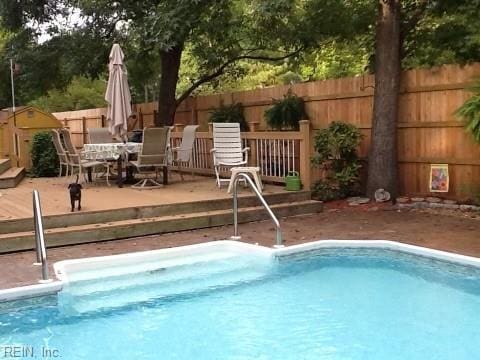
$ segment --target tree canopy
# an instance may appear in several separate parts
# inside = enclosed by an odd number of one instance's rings
[[[162,105],[174,107],[189,94],[251,88],[270,85],[353,75],[372,70],[375,62],[373,53],[376,7],[375,2],[364,0],[176,0],[119,1],[97,0],[55,0],[28,1],[4,0],[0,5],[0,107],[10,106],[9,58],[13,57],[21,66],[22,72],[15,78],[18,103],[24,104],[46,95],[52,89],[63,91],[78,76],[90,78],[106,78],[108,55],[113,42],[119,42],[125,50],[133,101],[158,99],[163,85],[162,99],[169,98],[170,104]],[[480,26],[477,21],[479,1],[455,0],[403,0],[403,67],[429,66],[455,62],[463,63],[480,59]],[[75,13],[78,21],[66,21]],[[168,59],[178,62],[174,67]],[[170,71],[162,69],[162,62]]]

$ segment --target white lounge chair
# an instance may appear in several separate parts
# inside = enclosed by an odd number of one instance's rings
[[[214,147],[211,151],[213,158],[213,163],[216,176],[217,186],[220,187],[222,182],[230,183],[230,178],[220,179],[220,168],[225,168],[229,169],[233,167],[243,166],[248,163],[248,147],[242,148],[241,132],[239,123],[213,123],[213,135]]]
[[[198,125],[189,125],[184,128],[182,136],[182,140],[180,146],[171,148],[172,154],[171,164],[176,167],[180,174],[182,180],[184,180],[183,174],[179,169],[180,166],[192,168],[192,162],[193,148],[196,136]],[[194,176],[193,169],[192,170],[192,177]]]

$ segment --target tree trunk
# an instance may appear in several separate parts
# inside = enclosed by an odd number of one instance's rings
[[[179,76],[179,71],[183,47],[184,46],[178,45],[167,51],[160,51],[161,61],[161,75],[159,92],[158,109],[157,116],[154,120],[155,126],[169,126],[173,125],[177,106],[176,97],[176,89]]]
[[[397,126],[401,63],[400,55],[401,43],[400,14],[401,8],[400,4],[401,0],[378,0],[379,10],[376,29],[375,72],[375,84],[372,129],[372,140],[368,163],[367,195],[372,198],[377,189],[382,188],[389,191],[394,201],[398,194],[397,137]]]

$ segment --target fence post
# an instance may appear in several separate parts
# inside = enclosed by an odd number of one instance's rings
[[[86,124],[86,117],[82,117],[82,139],[83,143],[82,146],[87,143],[87,139]]]
[[[142,131],[144,128],[144,121],[142,109],[140,107],[139,114],[139,127]]]
[[[105,115],[102,114],[101,117],[101,127],[104,128],[106,124],[105,123]]]
[[[310,190],[311,186],[311,173],[310,150],[310,120],[301,120],[299,123],[299,131],[301,136],[300,145],[300,152],[299,156],[300,164],[300,178],[302,183],[305,190]]]

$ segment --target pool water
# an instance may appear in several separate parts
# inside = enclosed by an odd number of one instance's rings
[[[328,249],[279,258],[273,261],[249,256],[239,256],[176,268],[152,271],[94,281],[73,282],[57,296],[0,305],[0,360],[9,346],[30,347],[39,358],[40,351],[53,350],[64,359],[375,359],[479,359],[480,329],[480,269],[462,266],[388,250],[346,249]]]

